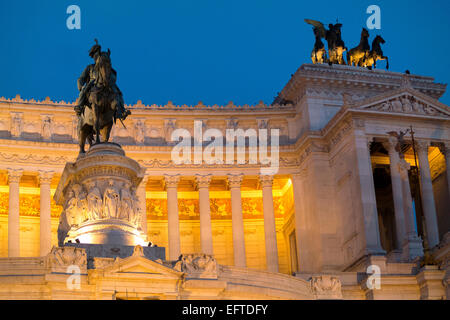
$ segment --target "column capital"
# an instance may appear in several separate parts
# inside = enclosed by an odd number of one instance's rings
[[[296,171],[291,174],[294,179],[304,180],[307,176],[308,172],[307,169],[302,169],[298,171]]]
[[[178,184],[180,180],[180,176],[178,175],[164,175],[164,179],[165,187],[168,188],[177,188]]]
[[[39,183],[42,184],[50,184],[54,174],[54,171],[49,171],[39,170],[38,173]]]
[[[143,183],[147,184],[148,180],[149,180],[150,176],[145,174],[141,182],[142,183]]]
[[[228,174],[227,177],[227,183],[229,188],[240,188],[243,180],[244,176],[243,174]]]
[[[196,175],[195,178],[196,185],[198,189],[201,188],[209,188],[210,182],[211,184],[212,176],[210,175]]]
[[[265,187],[272,187],[273,185],[274,176],[272,175],[260,175],[259,178],[260,185],[264,188]]]
[[[449,157],[450,157],[450,141],[448,141],[440,143],[437,145],[440,151],[446,158]]]
[[[428,154],[428,149],[430,145],[430,141],[422,140],[417,140],[416,143],[416,149],[418,153],[422,153],[423,152],[427,154]]]
[[[402,159],[401,159],[398,164],[398,168],[402,179],[406,179],[404,178],[408,177],[408,171],[409,171],[411,166],[410,165],[406,160]]]
[[[149,175],[144,175],[144,176],[137,188],[139,189],[143,188],[145,189],[147,184],[150,177]]]
[[[374,137],[372,136],[366,136],[367,148],[369,151],[370,153],[370,149],[371,147],[373,141],[374,143]]]
[[[19,183],[21,178],[23,174],[23,170],[21,169],[8,168],[7,170],[8,172],[8,181],[10,182],[14,182]]]
[[[394,136],[389,136],[386,141],[383,141],[382,144],[383,146],[389,153],[396,152],[395,148],[398,143],[398,142],[397,138],[393,137]]]

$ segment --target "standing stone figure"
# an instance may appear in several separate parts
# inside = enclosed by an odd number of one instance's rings
[[[407,143],[406,142],[404,139],[404,137],[409,131],[409,129],[404,130],[406,131],[399,131],[398,133],[395,131],[386,132],[390,135],[396,138],[397,139],[397,143],[395,147],[395,149],[399,154],[400,159],[404,159],[404,150]]]
[[[71,190],[68,195],[68,200],[67,202],[64,210],[66,219],[69,226],[76,225],[77,223],[76,224],[77,206],[78,200],[76,196],[75,195],[74,191]]]
[[[121,219],[125,219],[130,222],[134,215],[133,214],[132,197],[129,190],[130,186],[130,185],[127,181],[124,186],[121,190],[121,197],[120,216],[119,216]]]
[[[118,216],[118,212],[120,200],[119,194],[114,186],[114,181],[109,179],[109,183],[105,190],[103,200],[104,198],[104,207],[103,211],[105,216],[105,218],[117,218]]]
[[[95,182],[92,182],[88,185],[89,191],[87,198],[87,201],[89,220],[94,220],[102,218],[102,206],[103,202],[99,189],[96,187]]]

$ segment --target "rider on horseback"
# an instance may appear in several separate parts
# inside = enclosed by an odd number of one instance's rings
[[[79,118],[84,112],[84,108],[87,106],[90,108],[88,101],[88,95],[94,83],[97,76],[95,69],[95,64],[89,64],[85,69],[79,78],[77,82],[78,90],[80,91],[76,106],[75,105],[74,109]],[[112,70],[110,80],[110,85],[114,93],[118,103],[117,104],[116,117],[123,120],[132,113],[124,108],[124,103],[122,93],[116,84],[117,73],[113,68]],[[95,39],[96,44],[91,48],[88,55],[96,61],[97,57],[101,54],[101,47],[98,43],[97,39]]]

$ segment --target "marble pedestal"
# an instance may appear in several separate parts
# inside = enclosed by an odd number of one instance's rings
[[[144,176],[145,170],[134,160],[125,156],[125,153],[119,145],[114,143],[100,143],[92,146],[86,154],[82,155],[73,163],[67,163],[54,196],[56,203],[63,206],[64,210],[61,215],[58,231],[59,246],[69,241],[74,242],[78,239],[80,243],[93,244],[104,244],[133,246],[138,245],[146,246],[147,238],[142,229],[145,212],[141,212],[136,194],[136,190]]]

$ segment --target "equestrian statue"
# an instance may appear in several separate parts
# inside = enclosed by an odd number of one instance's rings
[[[113,123],[118,119],[122,122],[131,112],[125,109],[122,93],[116,84],[117,72],[112,68],[110,56],[110,49],[106,52],[102,52],[97,40],[95,39],[96,44],[89,50],[89,56],[94,59],[94,63],[87,66],[77,81],[78,89],[80,92],[74,109],[78,117],[78,130],[80,154],[85,154],[84,150],[86,139],[90,145],[109,141],[111,131]]]

